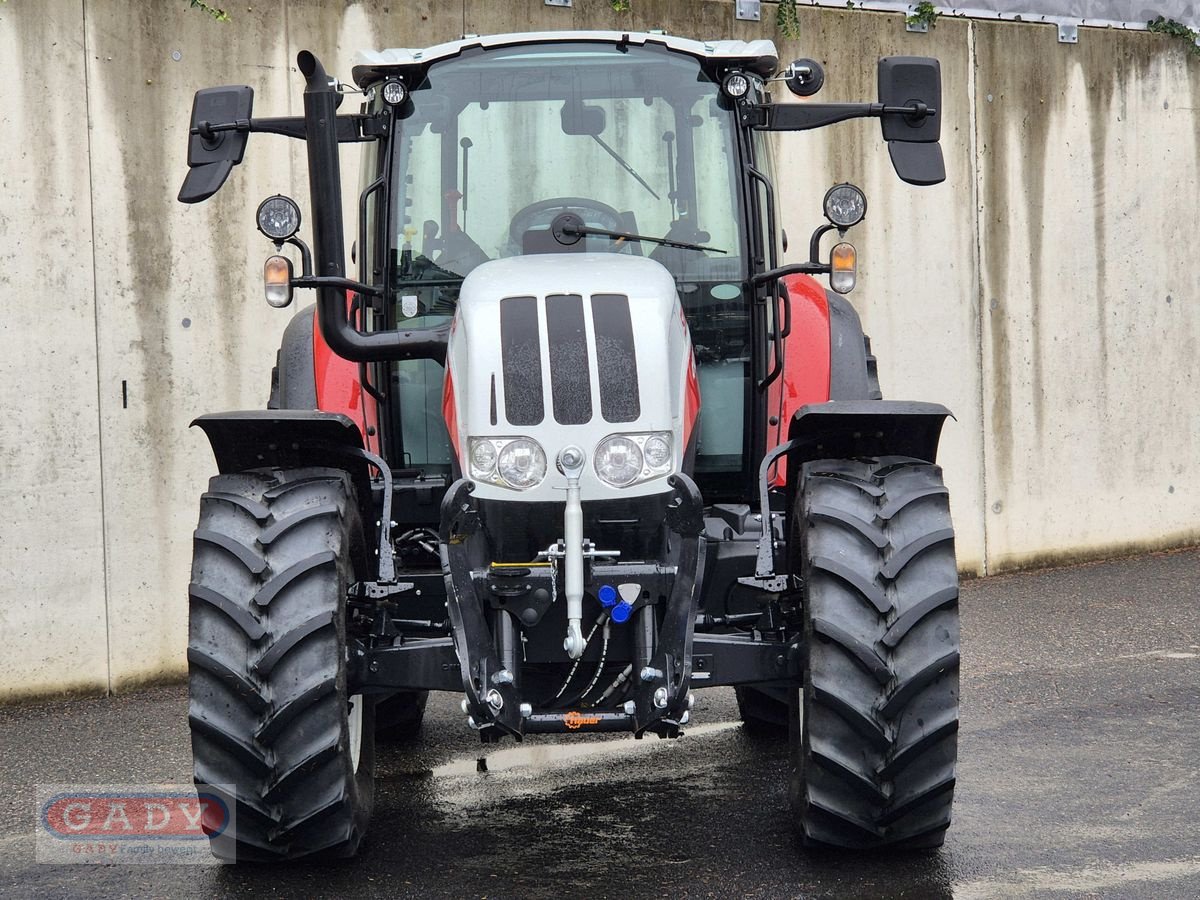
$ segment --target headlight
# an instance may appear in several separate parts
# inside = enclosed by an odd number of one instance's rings
[[[500,450],[497,463],[497,474],[510,486],[522,490],[534,487],[540,483],[546,475],[547,463],[544,451],[537,442],[527,439],[518,439],[509,442]]]
[[[291,198],[281,195],[270,196],[260,204],[256,214],[256,223],[261,233],[276,243],[280,243],[292,237],[300,229],[301,217],[299,207]]]
[[[831,223],[843,230],[858,224],[864,218],[866,210],[866,195],[856,186],[847,182],[831,187],[827,192],[823,201],[824,213]]]
[[[547,460],[543,449],[536,441],[526,438],[502,437],[470,437],[468,443],[468,463],[471,477],[478,481],[519,490],[526,490],[537,486],[545,477],[547,470]]]
[[[671,434],[667,432],[609,435],[597,447],[594,459],[594,469],[601,480],[614,487],[623,487],[671,473],[674,463]]]
[[[623,487],[632,484],[642,472],[643,455],[639,447],[631,438],[624,436],[612,436],[601,442],[597,449],[595,460],[595,470],[601,479],[612,486]]]
[[[470,452],[471,476],[477,478],[488,478],[494,471],[497,459],[497,452],[491,440],[472,438]]]
[[[652,435],[646,439],[643,450],[646,465],[653,469],[657,469],[667,465],[671,460],[671,446],[668,436]]]

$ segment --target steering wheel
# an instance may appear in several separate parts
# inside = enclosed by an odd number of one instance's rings
[[[564,212],[572,212],[580,216],[587,225],[612,231],[627,230],[621,214],[614,208],[599,201],[578,197],[560,197],[535,202],[522,208],[513,216],[510,226],[510,238],[514,246],[521,247],[524,233],[534,227],[543,226],[548,230],[554,218]],[[620,242],[614,241],[615,249],[620,249]]]

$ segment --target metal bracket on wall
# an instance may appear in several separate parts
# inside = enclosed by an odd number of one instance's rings
[[[1078,25],[1073,23],[1058,23],[1058,42],[1073,44],[1078,43]]]
[[[735,7],[735,15],[737,20],[744,20],[759,21],[761,18],[761,5],[760,0],[737,0]]]
[[[545,0],[545,6],[562,7],[572,7],[572,0]]]

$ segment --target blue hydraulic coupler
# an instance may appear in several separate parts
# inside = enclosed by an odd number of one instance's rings
[[[621,625],[630,619],[633,609],[632,605],[623,600],[614,606],[610,614],[613,622]]]

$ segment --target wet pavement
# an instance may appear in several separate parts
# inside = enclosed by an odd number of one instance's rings
[[[35,784],[187,782],[190,772],[184,689],[160,688],[117,697],[0,708],[0,895],[72,897],[629,897],[1198,897],[1200,886],[1200,551],[1187,551],[968,582],[963,584],[962,724],[955,819],[943,850],[916,856],[816,854],[799,849],[786,818],[785,742],[744,734],[729,689],[700,692],[689,731],[681,741],[540,737],[488,749],[487,773],[476,771],[480,748],[451,695],[433,695],[421,740],[411,745],[381,748],[373,833],[358,860],[340,864],[275,867],[161,866],[49,866],[34,862]]]

